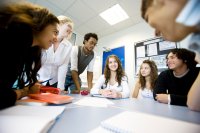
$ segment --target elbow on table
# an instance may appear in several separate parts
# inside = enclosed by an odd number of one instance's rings
[[[191,101],[187,101],[187,105],[190,110],[195,111],[200,111],[200,105],[195,104],[190,102]]]

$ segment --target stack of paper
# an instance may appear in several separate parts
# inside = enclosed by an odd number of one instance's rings
[[[28,106],[18,105],[0,111],[0,133],[46,133],[48,130],[59,116],[64,110],[66,108],[63,106]]]
[[[101,98],[90,97],[86,97],[82,99],[74,103],[74,104],[84,106],[100,107],[107,107],[109,105],[115,104],[113,102],[107,99]]]
[[[99,128],[102,128],[114,133],[173,133],[171,132],[178,133],[199,133],[200,129],[200,125],[183,121],[172,119],[162,117],[146,114],[141,113],[137,112],[132,112],[126,111],[119,114],[101,122],[101,126],[95,130],[94,130],[90,133],[97,133],[99,130]]]

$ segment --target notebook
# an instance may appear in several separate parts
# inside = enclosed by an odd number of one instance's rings
[[[17,105],[0,111],[0,133],[44,133],[48,132],[49,129],[59,117],[61,113],[65,110],[65,107],[63,106],[29,106]]]
[[[105,129],[111,132],[118,133],[173,133],[171,132],[178,133],[199,133],[200,129],[200,125],[183,121],[173,119],[147,114],[136,112],[125,111],[117,115],[102,121],[100,125]]]
[[[41,93],[39,94],[30,94],[29,95],[28,94],[29,98],[39,100],[52,104],[61,104],[68,103],[72,102],[73,98],[73,97],[65,95],[61,95],[49,93]]]

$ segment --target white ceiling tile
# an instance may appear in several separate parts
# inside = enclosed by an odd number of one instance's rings
[[[35,3],[42,6],[43,6],[47,8],[53,13],[57,16],[63,13],[63,10],[62,10],[51,3],[45,0],[39,0]]]
[[[49,0],[49,2],[55,5],[63,10],[65,10],[71,7],[75,1],[76,0]]]
[[[140,12],[141,0],[27,0],[29,1],[40,5],[46,7],[57,16],[60,15],[64,15],[69,17],[73,20],[74,24],[74,32],[75,32],[83,36],[87,33],[90,32],[94,32],[98,34],[99,38],[130,27],[143,21],[141,17]],[[117,24],[113,26],[111,26],[100,17],[99,14],[101,12],[116,4],[118,4],[117,3],[121,5],[124,10],[126,11],[130,18]]]
[[[92,19],[86,23],[85,24],[86,26],[92,28],[90,29],[94,29],[95,32],[99,31],[103,29],[110,28],[110,25],[106,22],[99,16],[96,16],[96,17]]]
[[[115,0],[83,0],[83,2],[98,13],[99,13],[116,4],[117,4],[117,1]]]
[[[74,5],[65,12],[72,16],[74,16],[78,20],[84,23],[84,22],[89,21],[89,19],[94,17],[96,14],[93,12],[95,11],[89,8],[80,0],[76,1]]]

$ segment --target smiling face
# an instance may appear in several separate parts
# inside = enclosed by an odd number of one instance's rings
[[[150,64],[144,63],[141,65],[140,72],[143,77],[145,77],[150,76],[151,70],[150,66],[148,65]]]
[[[184,60],[177,58],[179,57],[175,56],[177,55],[170,52],[167,57],[167,64],[169,69],[173,70],[177,70],[185,65],[187,65],[182,61]]]
[[[179,14],[185,5],[187,1],[188,0],[153,0],[152,4],[147,9],[144,17],[147,22],[158,32],[160,32],[163,37],[167,40],[172,41],[179,41],[186,37],[189,34],[195,30],[195,28],[193,27],[187,27],[181,24],[177,23],[176,24],[176,19]]]
[[[33,45],[37,45],[44,49],[48,49],[53,43],[56,39],[57,40],[58,29],[57,28],[57,24],[50,24],[44,28],[39,34],[38,32],[38,35],[34,37],[34,40],[35,44]]]
[[[118,64],[117,60],[113,57],[110,57],[108,61],[109,65],[108,63],[108,66],[111,72],[112,71],[116,71],[118,68]]]

